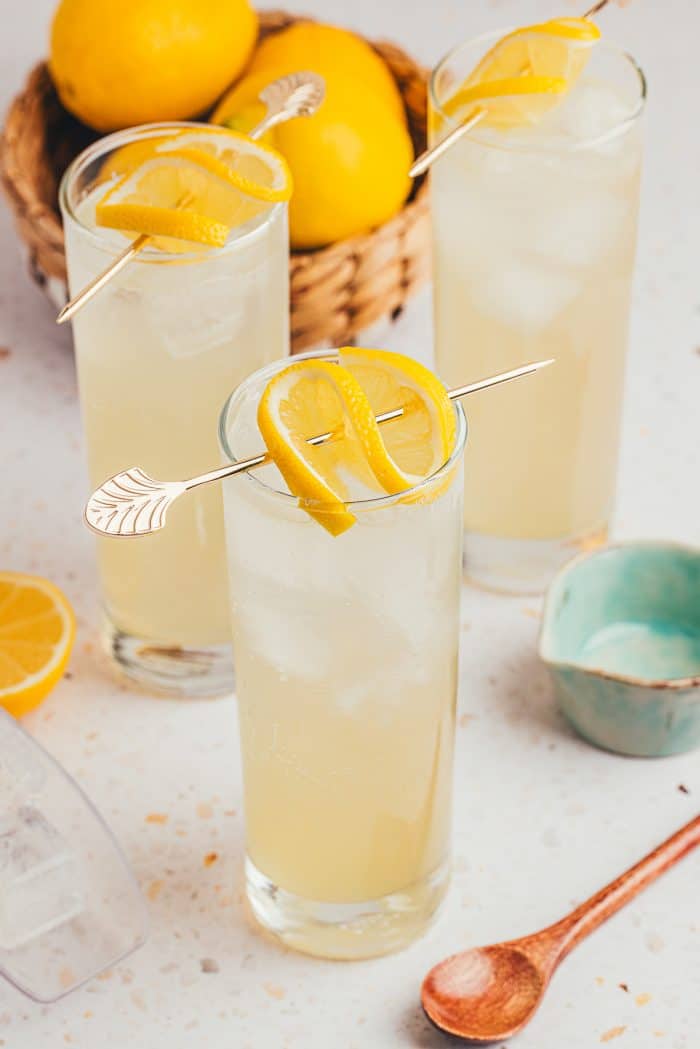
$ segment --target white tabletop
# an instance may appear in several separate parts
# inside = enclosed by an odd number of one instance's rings
[[[430,1027],[418,1006],[419,983],[430,964],[456,949],[524,934],[554,920],[698,812],[700,802],[698,754],[657,761],[632,760],[601,753],[575,738],[555,709],[549,683],[534,653],[541,603],[531,599],[506,599],[464,590],[463,657],[456,766],[455,874],[447,906],[429,935],[402,954],[367,963],[327,964],[283,951],[250,928],[241,900],[242,820],[235,701],[175,702],[152,699],[115,684],[101,663],[96,640],[97,606],[91,541],[79,522],[86,483],[70,333],[53,325],[54,310],[28,279],[8,212],[0,211],[0,347],[0,429],[0,566],[45,574],[65,589],[78,612],[79,634],[69,674],[26,725],[84,786],[116,831],[150,902],[152,930],[148,944],[124,964],[58,1004],[41,1008],[0,982],[0,1047],[11,1049],[126,1049],[326,1047],[336,1049],[438,1049],[449,1042]],[[647,155],[626,399],[617,536],[700,540],[700,292],[698,284],[700,138],[697,133],[699,7],[691,0],[634,0],[628,9],[606,12],[603,27],[639,58],[650,82]],[[518,1049],[589,1049],[609,1041],[623,1049],[696,1049],[700,1039],[700,854],[688,858],[576,950],[560,971],[537,1018],[517,1042]],[[460,38],[490,28],[581,8],[570,0],[437,0],[421,5],[395,0],[304,0],[304,8],[377,37],[392,38],[430,64]],[[8,102],[32,62],[45,52],[51,0],[17,6],[2,0],[5,21],[0,68],[0,105]],[[428,354],[431,336],[429,295],[426,291],[384,337],[387,347]]]

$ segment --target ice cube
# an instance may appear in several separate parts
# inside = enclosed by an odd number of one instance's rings
[[[241,612],[235,615],[241,647],[254,653],[257,658],[271,666],[283,678],[298,678],[320,682],[330,674],[330,651],[319,636],[317,621],[332,605],[332,601],[324,601],[324,596],[282,586],[278,582],[259,577],[247,587],[239,576],[237,580],[236,599],[241,603]]]
[[[541,211],[541,220],[533,241],[533,254],[539,259],[565,267],[578,268],[592,267],[604,259],[619,239],[620,231],[630,214],[631,202],[623,197],[604,192],[600,187],[593,193],[579,188],[559,207],[554,204]]]
[[[155,281],[142,292],[146,301],[144,309],[144,324],[157,325],[157,330],[152,330],[152,336],[156,342],[161,344],[171,358],[182,359],[196,356],[232,342],[242,328],[245,315],[247,286],[251,281],[251,274],[238,277],[235,282],[230,272],[225,272],[220,276],[213,277],[205,274],[193,282],[191,277],[177,285],[158,288]]]
[[[605,135],[627,120],[632,110],[631,102],[615,86],[590,79],[580,81],[575,90],[568,93],[561,105],[553,108],[549,121],[549,128],[543,123],[545,130],[556,129],[577,142],[587,141]]]
[[[540,334],[574,300],[581,290],[581,282],[579,278],[550,266],[504,257],[502,266],[490,268],[474,278],[470,290],[475,309],[528,336]]]
[[[18,818],[13,828],[0,835],[0,949],[11,950],[76,917],[84,909],[84,890],[78,861],[58,831],[32,806],[23,806],[17,813]]]

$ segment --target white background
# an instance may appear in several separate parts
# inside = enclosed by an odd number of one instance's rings
[[[52,1008],[36,1006],[0,982],[0,1045],[14,1049],[133,1049],[338,1047],[438,1049],[451,1043],[429,1027],[417,1005],[420,980],[430,965],[455,949],[523,934],[551,922],[699,811],[700,777],[697,754],[659,761],[628,760],[596,751],[573,737],[554,708],[548,682],[534,654],[540,603],[464,591],[463,663],[456,773],[456,865],[448,906],[429,935],[399,956],[356,965],[324,963],[286,953],[249,928],[240,899],[241,815],[235,702],[179,703],[149,699],[114,685],[96,652],[96,593],[90,540],[79,521],[86,488],[70,332],[55,328],[52,308],[27,278],[9,214],[0,208],[0,344],[11,352],[0,359],[0,566],[43,573],[65,588],[79,615],[79,634],[69,675],[27,725],[81,782],[116,830],[149,897],[153,928],[149,944],[123,966]],[[617,536],[700,540],[700,362],[698,56],[700,9],[694,0],[632,0],[625,10],[611,9],[600,19],[606,33],[634,53],[649,76],[648,143],[626,401]],[[517,1042],[518,1049],[592,1049],[602,1043],[621,1049],[696,1049],[700,1042],[700,854],[687,859],[569,957],[537,1018]],[[306,0],[306,11],[397,42],[431,65],[459,39],[480,31],[580,9],[569,0],[433,0],[429,4],[385,0]],[[32,63],[45,53],[52,0],[0,0],[0,103],[4,109]],[[431,343],[429,297],[426,291],[385,338],[386,346],[425,355]],[[165,824],[145,822],[149,812],[167,814]],[[202,972],[204,957],[217,961],[219,972]],[[214,850],[220,858],[206,870],[202,858]]]

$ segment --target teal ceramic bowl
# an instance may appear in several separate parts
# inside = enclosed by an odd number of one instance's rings
[[[577,557],[559,572],[548,589],[539,646],[540,656],[550,671],[561,710],[579,734],[600,747],[623,754],[639,756],[663,756],[687,751],[700,745],[700,550],[661,542],[638,542],[618,545]]]

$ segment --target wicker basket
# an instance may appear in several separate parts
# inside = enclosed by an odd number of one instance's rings
[[[340,345],[351,342],[357,333],[383,316],[397,317],[407,299],[427,278],[430,265],[427,186],[418,179],[409,200],[397,216],[370,234],[354,237],[315,251],[290,254],[292,351],[320,344]],[[56,299],[66,297],[63,230],[57,203],[57,189],[61,175],[73,157],[98,136],[75,119],[61,106],[44,62],[31,72],[24,88],[11,104],[0,144],[0,178],[13,209],[18,232],[28,248],[31,274]],[[410,131],[417,152],[426,147],[426,72],[398,47],[380,41],[372,45],[388,64],[404,98]],[[291,25],[300,18],[283,12],[260,12],[261,36]]]

